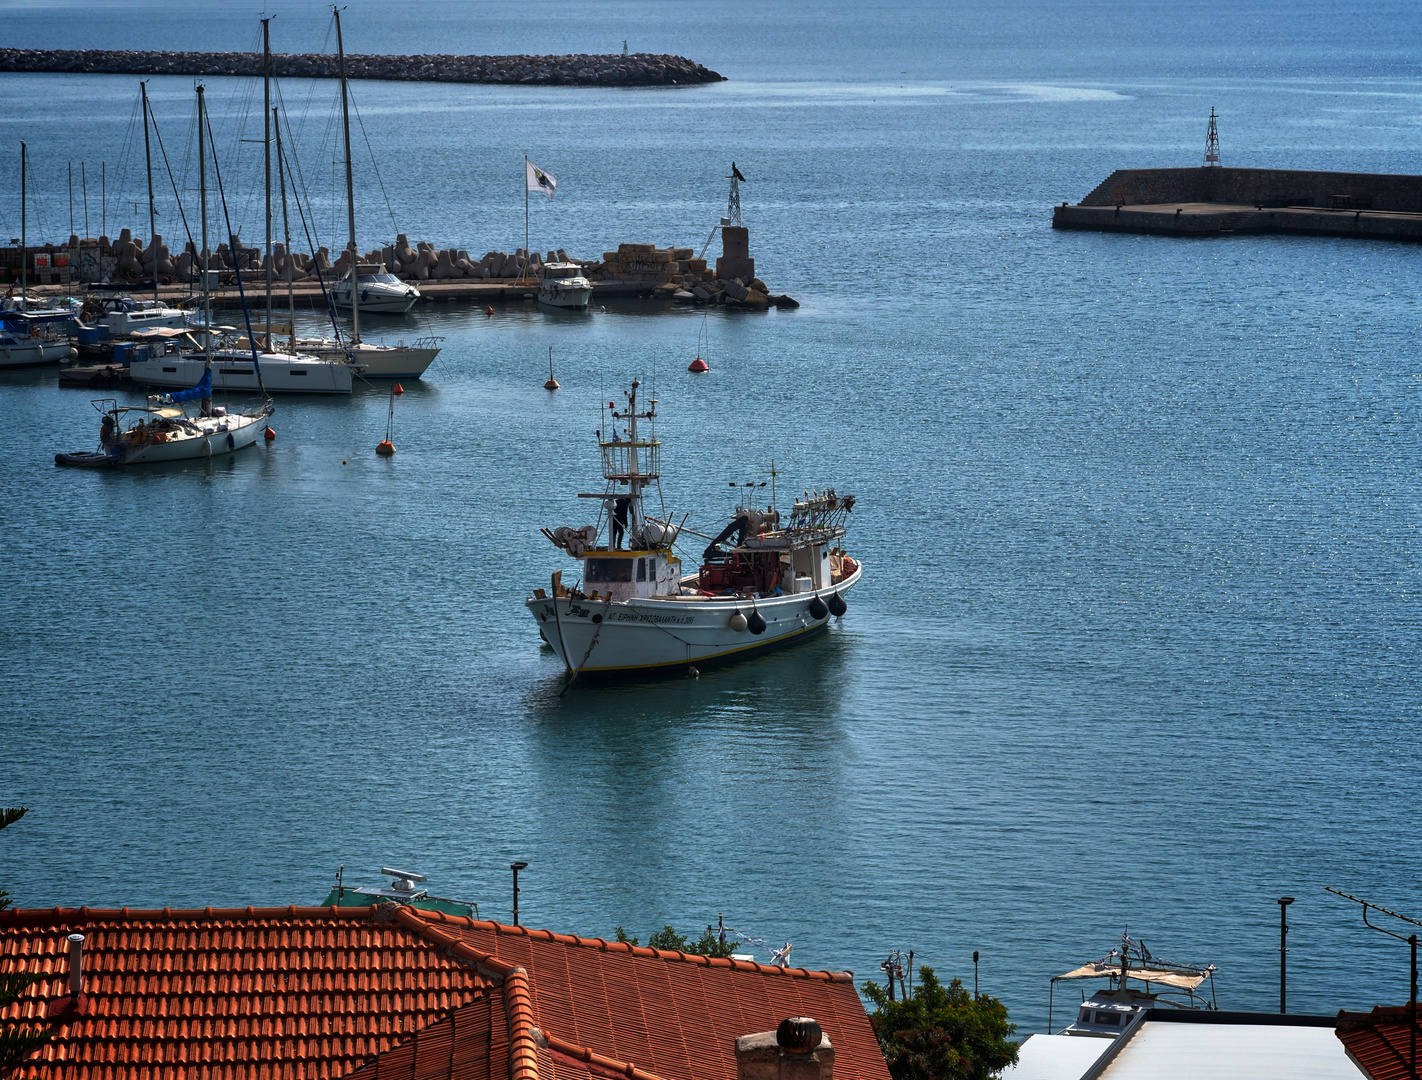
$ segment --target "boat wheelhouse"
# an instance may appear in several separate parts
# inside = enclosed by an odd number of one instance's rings
[[[1168,1007],[1183,1009],[1213,1010],[1217,1008],[1213,983],[1214,965],[1198,966],[1176,964],[1152,955],[1143,943],[1123,934],[1121,948],[1113,950],[1101,960],[1089,963],[1052,979],[1049,997],[1049,1031],[1051,1026],[1052,998],[1057,982],[1081,980],[1108,980],[1108,986],[1083,995],[1074,1021],[1056,1034],[1116,1038],[1139,1012],[1149,1008]],[[1200,988],[1209,983],[1208,997]],[[1130,986],[1132,979],[1140,985]]]

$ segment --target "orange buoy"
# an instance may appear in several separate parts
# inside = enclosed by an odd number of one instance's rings
[[[382,441],[377,445],[376,450],[377,455],[384,456],[392,456],[395,452],[395,448],[392,441],[387,439]]]
[[[402,395],[404,392],[403,388],[401,384],[397,382],[392,389],[392,393],[396,395]]]
[[[709,371],[709,365],[702,359],[698,357],[688,366],[688,371],[694,373],[704,373]]]
[[[551,378],[545,382],[544,387],[546,390],[553,391],[560,388],[560,384],[555,379]]]
[[[274,440],[276,437],[276,432],[269,426],[264,427],[264,439],[269,442]]]

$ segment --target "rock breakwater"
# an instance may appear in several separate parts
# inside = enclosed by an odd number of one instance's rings
[[[725,77],[682,56],[641,53],[625,55],[554,55],[488,56],[462,55],[347,55],[346,64],[349,78],[376,80],[526,85],[623,87],[693,85],[725,81]],[[208,76],[257,76],[263,71],[260,53],[87,50],[44,50],[0,48],[0,72]],[[272,74],[279,77],[337,78],[337,57],[327,54],[271,54]]]

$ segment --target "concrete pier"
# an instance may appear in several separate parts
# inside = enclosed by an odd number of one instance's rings
[[[1422,241],[1422,176],[1207,167],[1183,169],[1117,170],[1078,204],[1053,207],[1053,228],[1193,236],[1259,233],[1338,236],[1392,240]]]

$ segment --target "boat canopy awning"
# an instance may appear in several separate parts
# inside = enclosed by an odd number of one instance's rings
[[[1126,973],[1128,978],[1167,986],[1186,991],[1193,991],[1209,978],[1209,973],[1193,969],[1155,969],[1132,966]],[[1052,981],[1093,978],[1120,977],[1121,969],[1119,964],[1097,962],[1088,964],[1056,977]]]
[[[180,337],[190,332],[185,328],[173,327],[147,327],[130,332],[129,337],[140,339],[150,339],[159,338],[166,339]]]

